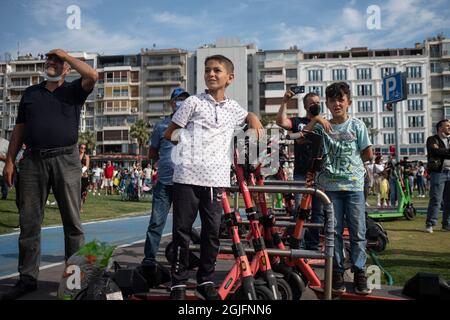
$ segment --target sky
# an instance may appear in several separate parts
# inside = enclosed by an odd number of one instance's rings
[[[17,57],[18,46],[21,54],[32,53],[33,55],[46,52],[53,48],[60,48],[70,51],[84,51],[105,54],[137,54],[141,48],[180,48],[193,51],[201,45],[213,43],[220,37],[237,37],[245,44],[253,43],[262,50],[285,49],[295,45],[305,52],[319,50],[341,50],[352,47],[387,48],[397,48],[414,47],[415,42],[422,42],[426,38],[441,33],[450,38],[450,0],[383,0],[363,1],[350,0],[316,1],[286,0],[282,1],[268,0],[224,0],[220,1],[166,0],[130,0],[124,1],[101,0],[0,0],[0,61],[8,51],[13,58]],[[67,8],[73,5],[79,8],[80,18]],[[74,27],[79,20],[79,29]]]

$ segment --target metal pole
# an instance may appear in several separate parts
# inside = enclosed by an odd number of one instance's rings
[[[398,125],[398,114],[397,105],[401,106],[401,104],[395,103],[393,103],[394,117],[395,138],[395,147],[396,163],[397,165],[400,161],[400,152],[399,148],[400,132]]]

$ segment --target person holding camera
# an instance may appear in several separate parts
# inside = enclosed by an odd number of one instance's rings
[[[294,133],[301,132],[312,119],[314,119],[328,130],[332,129],[330,123],[319,115],[320,111],[320,98],[318,94],[314,92],[310,92],[303,97],[303,105],[306,111],[306,117],[301,117],[297,116],[289,118],[287,115],[287,106],[292,97],[297,93],[294,92],[297,87],[293,87],[293,91],[287,90],[284,96],[278,112],[276,121],[277,125]],[[301,138],[295,142],[294,149],[294,180],[304,181],[306,178],[306,172],[310,169],[312,162],[311,146],[302,142]],[[318,250],[320,241],[319,234],[319,229],[314,228],[308,231],[305,235],[305,248],[309,250]],[[313,197],[312,206],[311,222],[316,223],[324,223],[322,204],[319,200]],[[296,194],[296,208],[300,205],[301,194]]]
[[[442,230],[445,231],[450,231],[450,120],[445,119],[440,121],[436,125],[437,134],[433,136],[428,137],[426,142],[427,150],[428,171],[431,177],[430,182],[430,198],[427,213],[426,228],[426,232],[433,233],[433,228],[437,223],[439,210],[442,200],[444,203],[443,209]]]

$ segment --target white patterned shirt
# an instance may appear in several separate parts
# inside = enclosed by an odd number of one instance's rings
[[[183,104],[172,117],[172,122],[181,127],[178,143],[172,152],[172,160],[175,164],[173,181],[177,183],[209,187],[230,187],[230,171],[232,155],[232,141],[235,128],[243,124],[248,114],[235,100],[225,98],[222,102],[218,102],[210,95],[205,93],[199,95],[191,96],[185,100]]]

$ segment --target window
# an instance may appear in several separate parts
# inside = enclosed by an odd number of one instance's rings
[[[388,75],[393,74],[396,72],[396,68],[394,67],[383,67],[385,68],[381,68],[381,78],[382,78]]]
[[[416,66],[414,67],[408,67],[406,68],[407,72],[407,77],[410,78],[421,78],[421,68],[420,66]]]
[[[408,105],[408,111],[423,111],[423,99],[408,99],[407,103]]]
[[[395,134],[393,133],[384,133],[383,136],[383,141],[385,145],[390,145],[395,143]]]
[[[411,94],[415,95],[422,94],[422,83],[408,83],[408,94]]]
[[[367,84],[365,85],[357,85],[357,95],[360,96],[371,96],[372,94],[372,85]]]
[[[266,89],[267,91],[276,90],[285,90],[285,86],[284,82],[268,82],[270,83],[266,83]]]
[[[322,70],[309,70],[308,73],[308,77],[309,81],[322,81]]]
[[[313,92],[317,93],[320,97],[323,97],[323,86],[308,86],[308,93]]]
[[[340,81],[347,80],[347,69],[335,69],[333,70],[332,71],[332,77],[333,81]]]
[[[420,155],[425,155],[425,148],[421,147],[419,148],[417,148],[417,154]]]
[[[358,112],[373,112],[373,105],[372,101],[358,101],[357,106],[358,104]]]
[[[444,118],[449,119],[450,119],[450,107],[446,107],[444,110]]]
[[[442,67],[440,62],[430,62],[430,69],[431,73],[441,73],[442,71]]]
[[[357,80],[368,80],[372,79],[371,74],[371,68],[358,68],[357,71]]]
[[[425,139],[424,134],[423,132],[413,132],[409,133],[409,143],[412,144],[423,144]]]
[[[373,128],[373,118],[371,117],[360,117],[360,120],[363,121],[368,129]]]
[[[159,97],[164,96],[164,89],[161,87],[151,87],[153,88],[149,88],[149,96],[154,97]]]
[[[297,69],[286,69],[286,78],[289,79],[297,79]]]
[[[394,117],[383,117],[383,128],[394,128]]]
[[[438,43],[438,45],[430,45],[430,56],[433,57],[441,57],[441,47]]]
[[[408,125],[410,128],[413,127],[424,127],[424,116],[409,116],[408,119]]]

